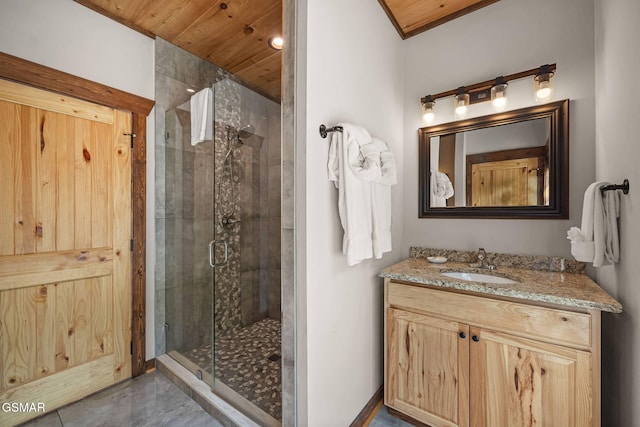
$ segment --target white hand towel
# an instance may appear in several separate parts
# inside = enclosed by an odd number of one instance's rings
[[[328,168],[329,178],[338,189],[338,209],[343,230],[343,252],[347,258],[347,265],[352,266],[373,256],[372,243],[372,235],[373,231],[371,205],[371,180],[380,178],[379,153],[372,144],[371,136],[364,128],[348,123],[339,123],[343,128],[343,132],[333,132],[329,151]]]
[[[581,230],[584,236],[584,241],[593,241],[594,233],[594,212],[596,199],[596,195],[599,194],[599,188],[608,183],[602,181],[591,183],[584,194],[581,226]]]
[[[600,190],[601,187],[610,183],[602,182],[600,185],[596,186],[594,191],[593,222],[593,236],[594,252],[593,267],[599,267],[605,264],[605,256],[606,228],[604,213],[603,196]]]
[[[585,242],[585,237],[580,228],[576,227],[571,227],[567,232],[567,237],[571,242],[571,252],[575,259],[582,262],[591,262],[594,258],[594,248],[593,241]]]
[[[575,259],[582,262],[594,262],[595,255],[594,234],[594,216],[596,205],[596,193],[599,193],[599,187],[606,183],[602,182],[593,182],[587,189],[584,194],[583,201],[583,206],[580,233],[572,232],[573,238],[569,235],[571,242],[571,252]],[[581,238],[576,237],[581,236]]]
[[[431,174],[430,193],[431,191],[430,206],[435,207],[446,207],[446,200],[454,195],[454,190],[449,177],[445,174],[436,170],[432,169]]]
[[[191,96],[190,101],[191,123],[191,145],[194,146],[204,141],[211,141],[213,138],[213,93],[211,88],[206,88]]]
[[[591,184],[585,192],[583,202],[582,222],[579,231],[573,226],[568,232],[568,237],[571,241],[571,252],[577,261],[592,262],[594,267],[598,267],[619,261],[619,240],[617,224],[617,219],[619,215],[620,199],[617,191],[608,191],[602,194],[600,188],[609,184],[608,182],[600,181]]]
[[[604,257],[607,262],[611,263],[615,263],[619,261],[619,237],[617,221],[619,216],[620,208],[620,195],[619,191],[614,190],[605,192],[603,199],[604,225],[605,229]]]
[[[381,176],[380,149],[374,144],[372,140],[369,142],[361,138],[356,138],[357,144],[350,144],[348,156],[349,161],[348,164],[355,176],[361,180],[374,182],[379,180]]]
[[[576,227],[571,227],[567,232],[567,239],[571,240],[573,242],[584,242],[585,239],[580,228]]]
[[[373,137],[373,143],[379,151],[380,178],[372,183],[372,210],[373,232],[373,247],[374,257],[378,259],[382,258],[382,254],[392,250],[392,244],[391,227],[392,223],[391,212],[391,186],[397,183],[397,168],[394,155],[385,142]]]

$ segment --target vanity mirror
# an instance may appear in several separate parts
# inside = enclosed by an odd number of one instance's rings
[[[504,218],[544,218],[565,219],[569,217],[568,197],[569,185],[568,161],[569,157],[569,99],[546,104],[419,129],[419,217],[460,218],[465,217]]]

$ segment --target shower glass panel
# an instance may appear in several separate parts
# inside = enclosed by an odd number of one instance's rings
[[[212,322],[214,271],[210,266],[206,256],[207,246],[214,236],[213,222],[214,218],[215,155],[213,142],[202,143],[195,146],[191,145],[191,125],[190,102],[187,101],[165,113],[164,156],[157,156],[159,161],[164,161],[164,239],[165,311],[166,315],[165,336],[167,353],[199,377],[212,383],[211,376],[204,367],[187,357],[191,350],[197,348],[212,348]]]
[[[263,425],[279,425],[281,406],[280,247],[280,145],[280,105],[230,79],[225,79],[213,84],[213,140],[191,146],[189,101],[165,113],[166,143],[166,202],[175,212],[175,219],[167,219],[165,240],[166,264],[172,263],[174,285],[166,294],[166,333],[167,353],[211,386],[213,390]]]

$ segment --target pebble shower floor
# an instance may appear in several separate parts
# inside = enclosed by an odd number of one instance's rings
[[[239,330],[216,338],[215,377],[277,420],[281,420],[281,325],[278,320],[270,319],[264,319]],[[187,352],[183,355],[206,371],[211,374],[212,364],[212,357],[211,344]]]

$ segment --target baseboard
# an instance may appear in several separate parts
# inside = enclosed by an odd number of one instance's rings
[[[376,412],[376,409],[379,409],[381,407],[383,398],[383,386],[381,386],[375,393],[362,410],[350,425],[350,427],[364,427],[368,426]]]
[[[145,362],[144,367],[145,373],[155,370],[156,364],[156,359],[154,358],[146,361]]]

